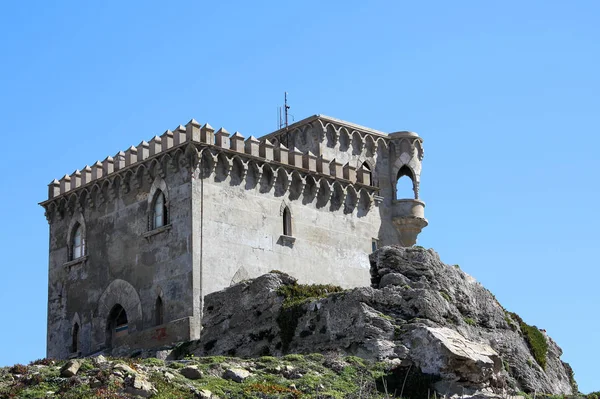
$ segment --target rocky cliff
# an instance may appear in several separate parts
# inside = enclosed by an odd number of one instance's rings
[[[527,324],[515,314],[507,312],[490,292],[457,267],[443,264],[435,251],[419,248],[383,247],[371,255],[371,286],[346,290],[330,286],[301,286],[291,277],[283,273],[273,272],[207,296],[205,302],[201,340],[187,347],[199,356],[220,355],[251,357],[292,353],[336,352],[371,360],[384,361],[393,366],[391,376],[409,390],[411,384],[425,392],[430,389],[442,394],[503,395],[520,391],[553,394],[571,394],[577,391],[571,368],[559,359],[563,352],[545,332]]]

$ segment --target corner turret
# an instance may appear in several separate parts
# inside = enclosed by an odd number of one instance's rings
[[[419,199],[419,191],[421,168],[424,153],[422,144],[423,140],[414,132],[401,131],[389,134],[390,143],[389,147],[391,184],[393,188],[392,209],[392,222],[400,236],[400,245],[407,247],[416,244],[418,235],[428,223],[424,216],[425,203]],[[405,177],[412,181],[413,198],[402,198],[406,194],[397,192],[397,184],[400,179]]]

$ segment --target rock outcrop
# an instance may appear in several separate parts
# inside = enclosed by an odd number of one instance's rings
[[[576,388],[569,366],[560,360],[562,352],[555,342],[542,331],[527,325],[516,315],[505,311],[490,292],[457,267],[443,264],[435,251],[421,248],[383,247],[371,255],[371,286],[338,292],[334,287],[307,287],[308,294],[302,299],[302,289],[293,278],[283,273],[273,272],[207,296],[205,300],[201,340],[192,347],[195,356],[224,355],[248,357],[292,353],[337,352],[373,360],[384,360],[393,365],[396,375],[411,375],[410,380],[428,381],[426,385],[442,394],[505,394],[519,391],[555,394],[571,394]]]

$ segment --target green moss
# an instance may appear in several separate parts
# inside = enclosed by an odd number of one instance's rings
[[[153,366],[163,367],[165,364],[164,360],[159,359],[155,358],[146,358],[140,360],[140,363],[144,365]]]
[[[347,356],[344,360],[348,363],[352,365],[363,367],[366,367],[365,362],[362,358],[354,356]]]
[[[451,298],[450,298],[449,294],[443,291],[440,291],[440,294],[446,301],[451,302]]]
[[[177,399],[191,397],[193,396],[189,389],[185,389],[177,385],[170,382],[166,381],[160,373],[155,373],[150,376],[149,380],[154,386],[157,389],[158,393],[152,396],[155,399]]]
[[[475,320],[473,318],[465,317],[464,319],[465,323],[469,324],[467,325],[475,326],[477,324]]]
[[[325,357],[323,354],[319,353],[314,353],[310,354],[304,355],[307,360],[319,363],[321,363],[324,361]]]
[[[283,357],[284,360],[291,361],[304,361],[304,356],[301,354],[288,354]]]
[[[177,362],[171,362],[173,363],[169,363],[168,367],[172,369],[180,369],[184,367],[185,367],[185,365],[181,363]]]
[[[279,286],[277,294],[284,297],[283,307],[290,307],[296,304],[304,302],[309,299],[314,299],[323,298],[331,294],[344,291],[341,287],[332,285],[325,285],[317,284],[313,285],[293,284]]]

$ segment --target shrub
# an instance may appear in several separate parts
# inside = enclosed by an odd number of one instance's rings
[[[22,375],[27,373],[28,369],[28,367],[24,365],[20,364],[16,364],[10,368],[9,371],[12,374],[20,374]]]
[[[146,359],[141,359],[141,363],[145,365],[152,366],[157,366],[161,367],[165,365],[165,363],[163,360],[156,358],[144,358]]]
[[[440,291],[440,294],[446,301],[451,302],[451,298],[450,298],[449,294],[448,294],[445,292],[444,291]]]
[[[522,333],[527,343],[531,353],[538,364],[545,370],[547,361],[548,344],[544,335],[536,326],[531,326],[524,322],[522,318],[518,315],[516,313],[508,312],[512,319],[518,322]]]
[[[527,342],[530,349],[534,358],[539,365],[545,370],[546,366],[547,359],[548,345],[545,337],[541,331],[535,326],[530,326],[525,323],[521,323],[521,329]]]
[[[469,324],[467,325],[475,326],[477,324],[475,320],[471,318],[467,317],[465,318],[464,319],[465,323]]]
[[[42,359],[38,359],[31,362],[30,365],[39,365],[48,366],[53,365],[57,362],[53,359],[49,358],[40,358]]]

